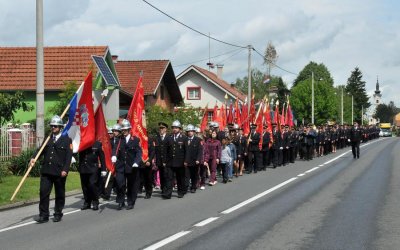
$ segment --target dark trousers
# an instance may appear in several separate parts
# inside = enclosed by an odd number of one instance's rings
[[[229,172],[228,174],[229,169],[228,164],[230,163],[221,163],[222,168],[223,182],[226,183],[228,181],[229,177]]]
[[[276,167],[281,165],[283,160],[283,154],[282,150],[278,148],[279,149],[275,149],[271,150],[273,151],[273,166]]]
[[[356,158],[356,157],[359,158],[360,152],[360,141],[353,141],[351,142],[352,148],[353,157]]]
[[[295,159],[295,147],[289,147],[288,152],[289,150],[289,161],[290,163],[294,163]]]
[[[250,172],[254,171],[255,172],[256,172],[261,169],[260,168],[261,163],[260,160],[260,151],[249,151],[248,154],[248,167],[247,171]]]
[[[187,191],[185,183],[185,167],[167,167],[165,170],[166,183],[165,184],[165,191],[162,196],[169,198],[172,196],[173,187],[174,173],[176,178],[177,183],[178,193],[180,195],[184,195]]]
[[[145,189],[146,194],[151,196],[152,195],[153,187],[153,172],[151,166],[145,166],[144,168],[140,168],[139,170],[140,176],[140,182],[141,184],[139,189],[143,187],[144,185]]]
[[[285,165],[289,163],[289,150],[288,148],[284,148],[282,151],[282,156],[283,154],[282,160],[283,158],[282,163],[284,165]]]
[[[202,164],[201,164],[199,168],[200,181],[200,185],[203,186],[205,185],[206,179],[208,174],[208,170],[207,166],[206,166]]]
[[[53,184],[55,189],[55,201],[54,216],[61,216],[63,215],[62,211],[64,207],[65,203],[65,187],[66,177],[57,176],[42,174],[40,180],[40,197],[39,210],[40,216],[49,218],[49,210],[50,194],[52,190]]]
[[[162,166],[158,166],[160,182],[161,193],[162,195],[165,191],[166,176],[164,175],[166,175],[165,171],[166,173],[166,167]]]
[[[268,149],[267,150],[261,151],[262,161],[262,169],[266,169],[267,166],[270,165],[270,159],[269,155],[270,153]]]
[[[133,168],[131,173],[129,173],[117,172],[115,180],[116,180],[117,184],[117,193],[116,202],[119,203],[124,203],[125,199],[125,195],[126,193],[127,201],[128,205],[134,205],[136,201],[139,186],[140,182],[138,168]]]
[[[89,205],[93,202],[98,202],[99,193],[98,188],[98,181],[99,177],[97,171],[94,173],[80,173],[81,185],[84,197],[85,203],[89,204]]]
[[[303,146],[304,159],[307,160],[312,160],[313,156],[312,158],[313,154],[313,149],[312,145],[307,145]]]
[[[195,165],[193,166],[189,166],[188,168],[190,175],[190,179],[191,185],[190,189],[192,190],[196,190],[199,178],[199,165]]]

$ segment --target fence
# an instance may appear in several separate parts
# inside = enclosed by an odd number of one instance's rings
[[[31,128],[30,124],[22,124],[19,128],[15,128],[10,126],[4,127],[0,127],[0,161],[6,161],[10,159],[14,156],[19,155],[22,151],[32,147],[36,147],[36,142],[35,131]]]

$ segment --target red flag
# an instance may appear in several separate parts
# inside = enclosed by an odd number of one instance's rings
[[[224,105],[225,104],[222,104],[220,110],[220,115],[219,113],[220,119],[220,124],[219,122],[220,127],[220,130],[223,130],[226,126],[226,122],[227,120],[226,115],[226,111]]]
[[[218,108],[217,104],[215,104],[213,112],[213,120],[214,122],[218,122],[219,121],[218,112]]]
[[[142,80],[142,75],[140,75],[134,95],[127,115],[127,120],[131,122],[132,127],[131,131],[131,135],[138,137],[140,139],[140,143],[142,150],[142,160],[147,162],[148,158],[148,140],[146,124],[145,110],[144,101],[144,92]]]
[[[240,109],[239,108],[239,103],[237,98],[236,100],[234,109],[235,111],[235,123],[239,125],[240,126],[242,122]]]
[[[263,106],[263,102],[261,102],[259,108],[259,109],[257,113],[255,124],[257,125],[256,132],[258,132],[260,135],[259,147],[261,150],[262,146],[262,142],[263,124],[263,112],[262,114]]]
[[[255,106],[254,93],[253,93],[250,104],[250,123],[254,123],[255,121],[256,115]]]
[[[101,142],[102,144],[102,148],[104,152],[106,164],[106,168],[112,173],[114,173],[115,168],[111,161],[112,153],[112,151],[109,137],[105,119],[104,120],[104,115],[103,110],[101,102],[95,114],[95,136],[96,140]]]
[[[228,110],[227,108],[227,123],[229,124],[233,124],[234,120],[233,113],[233,105],[231,101],[229,108]]]
[[[291,109],[290,103],[288,103],[287,113],[285,114],[287,114],[286,123],[291,129],[294,125],[293,118],[293,115]]]
[[[280,125],[286,125],[285,118],[286,118],[285,113],[285,103],[282,108],[282,113],[280,117]]]
[[[267,102],[264,108],[264,122],[267,126],[267,131],[272,135],[272,124],[271,118],[270,107],[269,103]],[[273,142],[273,136],[272,137],[271,135],[270,140],[269,146],[270,148]]]
[[[242,108],[242,114],[241,118],[243,130],[243,132],[246,136],[247,135],[250,133],[250,126],[248,112],[248,105],[249,104],[245,103]]]
[[[200,127],[200,130],[203,131],[206,129],[208,121],[208,104],[207,104],[204,110],[203,116]]]

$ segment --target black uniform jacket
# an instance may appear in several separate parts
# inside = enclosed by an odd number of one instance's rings
[[[68,172],[71,163],[72,155],[72,140],[67,136],[60,136],[58,140],[54,144],[51,139],[47,144],[41,154],[41,157],[43,154],[44,158],[42,163],[41,174],[47,174],[57,176],[61,176],[62,171]]]
[[[199,137],[195,136],[194,135],[192,141],[188,136],[186,143],[187,143],[186,148],[187,146],[187,151],[185,157],[185,164],[186,162],[188,166],[193,166],[197,165],[196,162],[197,160],[199,163],[202,162],[203,154],[203,143],[202,141]]]
[[[289,147],[290,145],[290,141],[291,137],[290,132],[283,132],[282,137],[282,147],[285,149]]]
[[[272,132],[272,138],[273,140],[272,147],[270,148],[275,149],[280,149],[278,148],[282,147],[282,138],[281,133],[277,130]]]
[[[262,151],[268,151],[269,147],[270,140],[271,138],[270,139],[270,134],[268,131],[263,133],[262,147]]]
[[[258,151],[259,151],[259,143],[261,138],[259,133],[257,132],[253,132],[249,134],[249,139],[250,137],[251,141],[249,141],[249,146],[248,150],[253,152]]]
[[[119,151],[114,151],[113,153],[117,158],[116,167],[116,171],[120,173],[123,172],[128,173],[132,173],[132,167],[135,162],[139,167],[142,159],[142,150],[140,146],[140,141],[137,137],[133,136],[131,136],[127,143],[126,138],[122,137],[121,136],[120,146],[118,150]]]
[[[167,140],[167,164],[165,164],[169,167],[183,167],[184,165],[185,157],[187,150],[187,137],[180,133],[176,136],[176,140],[174,135],[170,135]]]
[[[96,173],[99,169],[101,165],[101,171],[105,171],[105,157],[104,152],[102,148],[102,143],[98,141],[94,141],[96,142],[90,147],[80,152],[79,153],[79,162],[78,169],[79,173],[86,174]],[[100,160],[100,164],[99,166],[99,162]]]
[[[350,140],[353,142],[359,142],[362,138],[362,128],[361,130],[358,126],[357,128],[353,127],[350,131]]]
[[[164,165],[162,164],[166,164],[167,160],[167,144],[169,135],[165,134],[164,139],[158,134],[154,140],[156,164],[157,167],[160,167]]]

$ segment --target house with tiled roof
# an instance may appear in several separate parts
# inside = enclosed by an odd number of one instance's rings
[[[89,71],[92,70],[95,77],[94,84],[103,84],[103,80],[92,60],[93,55],[103,57],[117,80],[115,69],[112,63],[112,58],[108,46],[61,46],[59,47],[44,47],[44,73],[45,105],[45,113],[46,117],[52,116],[47,110],[54,105],[59,98],[58,94],[65,88],[65,82],[74,82],[78,85],[82,83]],[[31,105],[35,108],[36,104],[36,47],[0,47],[0,92],[8,92],[23,91],[25,96],[25,102]],[[17,111],[15,118],[21,122],[25,122],[36,118],[36,110],[29,112]],[[131,97],[128,95],[121,98],[118,96],[114,98],[117,105],[120,100],[130,102]],[[117,90],[116,95],[119,95]]]
[[[177,83],[175,75],[170,60],[151,60],[129,61],[118,60],[117,56],[112,56],[121,87],[121,89],[131,95],[133,95],[141,72],[142,72],[142,79],[144,88],[145,102],[146,107],[156,105],[172,110],[176,106],[182,103],[183,99]],[[129,110],[129,105],[124,107],[121,105],[121,109]]]
[[[178,85],[186,103],[190,104],[194,107],[204,108],[208,104],[209,109],[212,109],[217,102],[219,107],[222,103],[228,103],[235,102],[237,98],[240,102],[244,102],[247,96],[227,82],[222,79],[222,66],[218,64],[218,74],[194,65],[191,65],[177,76]]]

